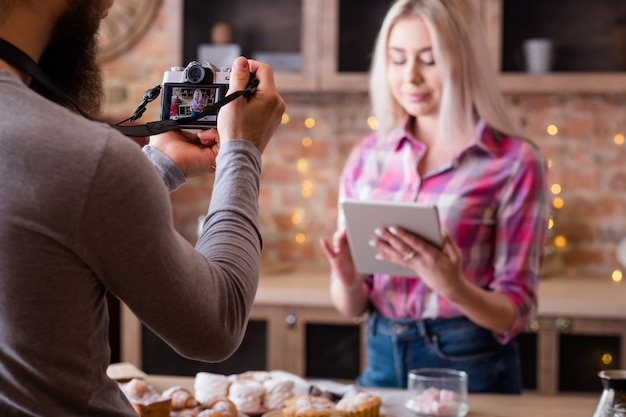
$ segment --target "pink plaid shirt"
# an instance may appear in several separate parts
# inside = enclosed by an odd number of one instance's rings
[[[503,344],[523,330],[536,309],[538,287],[550,202],[545,159],[539,150],[528,141],[495,133],[481,121],[477,126],[475,140],[449,162],[420,177],[416,168],[426,149],[425,145],[411,136],[403,129],[397,129],[381,139],[374,133],[366,137],[353,151],[344,168],[340,182],[340,196],[368,200],[411,201],[433,204],[438,207],[442,225],[451,235],[461,250],[463,258],[462,267],[465,277],[479,287],[504,293],[511,298],[516,310],[516,321],[506,334],[495,335]],[[370,279],[370,303],[380,312],[390,318],[452,318],[463,315],[455,306],[435,294],[418,278],[406,278],[375,274]],[[340,228],[345,228],[345,219],[340,211],[338,222]]]

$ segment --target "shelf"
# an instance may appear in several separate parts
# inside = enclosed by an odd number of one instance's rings
[[[185,15],[190,19],[184,30],[184,55],[187,60],[193,58],[197,45],[208,41],[208,28],[217,21],[226,20],[233,26],[236,40],[242,44],[244,53],[263,50],[301,54],[302,64],[300,71],[275,71],[276,84],[281,92],[343,92],[366,93],[369,88],[368,65],[378,28],[390,1],[372,0],[297,0],[268,0],[271,7],[257,8],[255,0],[235,0],[227,5],[215,6],[208,21],[200,11],[205,7],[203,0],[186,0]],[[588,15],[580,10],[588,4],[580,0],[571,3],[561,0],[554,4],[544,5],[540,0],[533,0],[527,4],[518,4],[512,0],[474,0],[483,19],[488,45],[503,93],[533,93],[544,94],[567,93],[626,93],[626,72],[611,72],[595,67],[582,71],[566,71],[537,75],[518,72],[510,64],[512,51],[516,50],[521,39],[535,34],[557,38],[562,54],[576,38],[570,26],[586,18],[595,19],[586,30],[591,33],[610,17],[605,4],[589,4]],[[581,47],[582,52],[597,49],[607,56],[610,45],[608,31],[597,39],[590,35]],[[626,9],[619,0],[607,0],[618,16]],[[573,19],[559,20],[550,18],[555,12],[561,10]],[[544,16],[531,26],[523,23],[530,21],[534,22],[533,13]],[[577,69],[582,58],[577,55],[576,64],[572,69]],[[518,17],[510,10],[513,4],[516,12],[521,11]],[[605,59],[603,65],[607,68],[610,60]],[[513,15],[517,20],[506,23]],[[561,29],[551,27],[552,22]]]
[[[185,63],[198,58],[198,46],[211,42],[209,29],[216,23],[222,21],[229,24],[233,31],[233,42],[241,47],[241,54],[250,57],[260,54],[266,57],[264,61],[271,63],[267,57],[274,57],[274,74],[277,87],[282,91],[313,91],[317,86],[315,58],[319,55],[317,38],[320,7],[317,0],[266,0],[261,8],[256,0],[233,0],[219,4],[212,4],[206,14],[207,3],[203,0],[186,0],[184,4],[183,57]],[[296,56],[300,58],[300,70],[280,69],[279,64],[285,59],[292,59]]]
[[[503,73],[499,75],[499,83],[501,88],[504,93],[550,93],[554,94],[561,93],[622,93],[626,92],[626,73],[600,72],[580,72],[578,73],[557,73],[541,74]]]

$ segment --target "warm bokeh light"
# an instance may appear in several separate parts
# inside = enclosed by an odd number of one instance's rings
[[[298,233],[297,235],[296,233],[295,239],[296,243],[300,244],[304,244],[306,242],[307,238],[305,234],[303,233]]]
[[[623,274],[621,270],[614,270],[611,275],[611,279],[615,282],[621,282],[623,278]]]
[[[564,205],[564,201],[562,198],[558,197],[556,198],[554,198],[552,203],[554,208],[557,209],[561,209]]]
[[[604,355],[603,353],[601,360],[604,365],[608,365],[612,363],[613,361],[613,356],[609,353],[605,353]]]
[[[562,189],[562,187],[558,184],[553,184],[551,187],[551,192],[555,195],[557,195],[561,193]]]
[[[301,173],[305,173],[308,169],[309,165],[309,163],[308,159],[304,158],[302,158],[298,160],[297,165],[297,172],[303,174]]]
[[[313,142],[313,140],[312,138],[307,136],[302,139],[302,145],[307,148],[312,146]]]
[[[369,116],[367,120],[368,126],[369,126],[371,130],[377,130],[379,126],[377,119],[373,116]]]
[[[554,237],[554,243],[555,247],[560,248],[561,248],[565,247],[567,243],[567,239],[563,236],[561,235]]]
[[[548,126],[546,130],[549,135],[553,136],[557,135],[559,130],[557,126],[553,124],[552,124]]]
[[[281,121],[282,124],[285,124],[289,123],[290,119],[290,116],[288,114],[284,113],[282,116]]]
[[[625,141],[625,136],[622,134],[616,134],[614,137],[614,143],[617,145],[623,145]]]
[[[304,123],[306,128],[312,128],[314,127],[316,123],[315,119],[311,118],[307,118]]]
[[[312,196],[313,192],[313,182],[309,180],[307,180],[302,183],[301,195],[305,198],[309,198]]]
[[[547,161],[546,161],[548,169],[552,168],[553,162],[551,159],[547,159]]]
[[[548,221],[548,229],[553,229],[554,227],[554,219],[552,218],[551,217]]]
[[[296,209],[292,216],[292,223],[295,225],[297,225],[301,223],[303,219],[305,214],[304,210],[300,209]]]

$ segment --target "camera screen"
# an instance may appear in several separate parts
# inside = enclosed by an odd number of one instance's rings
[[[194,116],[199,113],[203,112],[206,108],[222,98],[223,94],[223,89],[228,86],[218,85],[194,85],[193,84],[166,84],[164,87],[161,115],[162,120],[170,119],[175,120]],[[217,115],[208,115],[192,123],[194,127],[216,127]]]

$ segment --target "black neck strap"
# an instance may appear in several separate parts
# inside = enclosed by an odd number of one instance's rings
[[[250,97],[254,94],[258,85],[258,80],[252,76],[251,81],[245,90],[238,91],[227,96],[215,103],[209,106],[202,112],[192,116],[175,120],[166,120],[151,122],[141,125],[132,125],[128,126],[110,125],[126,136],[139,137],[146,137],[178,129],[183,125],[187,125],[209,115],[215,115],[221,107],[241,96]],[[76,111],[89,120],[98,121],[98,119],[84,112],[76,102],[57,87],[41,69],[30,57],[18,48],[0,37],[0,57],[12,66],[26,74],[35,80],[43,87],[58,98],[61,98],[69,103]]]

